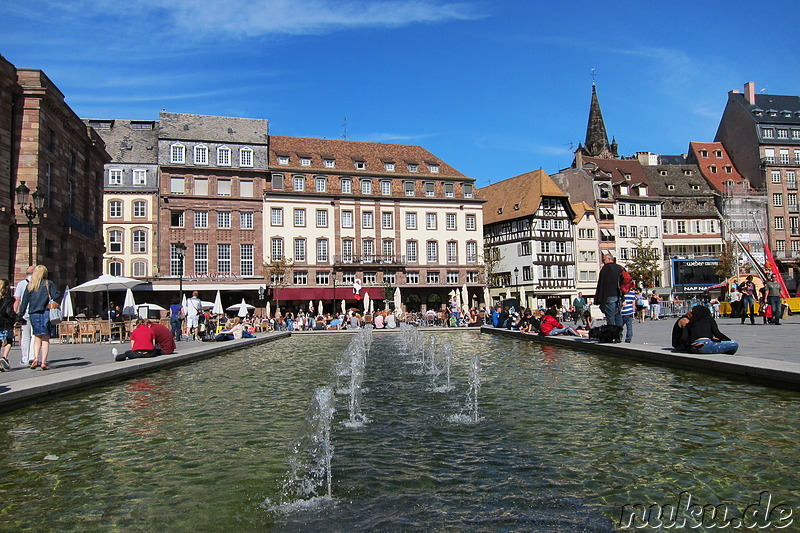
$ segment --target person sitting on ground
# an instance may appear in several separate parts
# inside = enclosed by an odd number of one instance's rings
[[[690,352],[696,354],[735,354],[738,349],[738,343],[721,333],[709,309],[704,305],[695,305],[691,311],[691,318],[684,328],[681,338],[682,344],[689,346]]]
[[[382,311],[377,313],[376,313],[374,317],[373,324],[376,329],[384,329],[385,325],[384,316],[384,312]]]
[[[533,330],[533,321],[532,323],[533,314],[530,308],[527,308],[523,314],[523,322],[519,330],[524,333],[531,333]],[[533,332],[538,332],[538,327],[537,329]]]
[[[159,322],[154,321],[150,321],[149,326],[155,336],[155,340],[156,348],[160,350],[162,354],[173,354],[176,349],[176,343],[171,331]]]
[[[218,334],[214,338],[215,341],[222,341],[235,340],[242,339],[244,332],[243,327],[241,323],[241,318],[237,317],[233,320],[232,325],[228,328],[223,330]]]
[[[690,320],[692,315],[691,310],[677,319],[673,327],[672,334],[672,346],[677,351],[688,352],[690,347],[688,345],[684,345],[682,339],[683,330]]]
[[[149,320],[139,318],[135,323],[136,327],[130,334],[131,349],[123,353],[118,353],[117,347],[112,349],[112,353],[115,357],[116,361],[123,361],[127,359],[144,358],[156,357],[161,354],[161,350],[157,349],[155,345],[156,339],[154,331],[149,326]]]
[[[551,308],[546,311],[544,317],[541,322],[540,329],[540,334],[547,336],[553,336],[565,334],[581,337],[582,336],[578,331],[571,327],[565,326],[558,321],[557,317],[558,311]]]
[[[397,326],[397,322],[394,313],[388,313],[385,320],[385,327],[388,329],[395,329]]]

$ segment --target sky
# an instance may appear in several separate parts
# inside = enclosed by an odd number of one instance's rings
[[[585,140],[592,83],[596,86],[609,136],[616,138],[621,156],[643,151],[667,154],[686,153],[690,141],[713,141],[729,90],[742,90],[744,82],[755,81],[757,90],[770,94],[800,95],[796,0],[778,0],[764,5],[741,1],[588,1],[554,2],[542,0],[131,0],[6,0],[0,7],[0,54],[17,67],[43,70],[65,96],[66,102],[82,118],[157,120],[159,111],[269,119],[269,134],[421,145],[483,186],[540,168],[552,174],[572,163],[574,149]]]

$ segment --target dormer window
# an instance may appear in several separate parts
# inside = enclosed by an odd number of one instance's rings
[[[731,174],[732,172],[732,167],[729,165],[725,165],[724,168],[725,173]]]
[[[716,174],[717,172],[717,168],[715,165],[711,165],[710,164],[709,169],[712,174]]]
[[[326,159],[328,158],[324,159],[324,164],[325,168],[335,168],[335,159]]]
[[[409,163],[408,166],[408,171],[411,172],[415,173],[419,171],[418,169],[418,165],[413,163]]]
[[[194,163],[198,165],[204,165],[208,164],[208,148],[204,145],[198,145],[194,147]]]
[[[691,190],[698,191],[700,190],[700,186],[696,184],[690,184]]]
[[[185,163],[185,146],[181,144],[173,144],[170,148],[170,163],[177,163],[181,164]]]
[[[688,169],[684,169],[683,172],[684,175],[687,176],[691,176],[692,174],[692,170]]]
[[[723,157],[722,152],[721,150],[715,150],[714,153],[716,158],[720,159]]]
[[[300,157],[300,165],[303,166],[311,166],[311,158],[309,157]]]
[[[623,195],[627,195],[628,193],[628,186],[626,185],[621,185],[620,188],[620,194]]]
[[[289,156],[281,155],[280,154],[277,158],[279,166],[280,165],[289,165],[290,160]]]
[[[665,170],[659,170],[659,175],[663,176],[667,176],[668,172]]]
[[[762,128],[762,134],[763,138],[768,139],[774,138],[774,132],[773,128]]]
[[[626,181],[630,181],[631,179],[631,175],[629,173],[625,173],[623,174]]]
[[[638,191],[639,196],[647,196],[647,187],[645,186],[639,186]]]
[[[355,169],[358,170],[365,170],[366,168],[366,162],[362,160],[356,160],[354,161]]]
[[[439,173],[439,165],[437,164],[428,164],[430,172],[433,173]]]
[[[707,158],[708,156],[708,150],[702,149],[699,152],[701,157],[703,158]]]
[[[673,184],[667,184],[667,189],[671,191],[674,190],[675,190],[675,185]]]
[[[384,162],[384,168],[386,172],[394,172],[395,170],[395,163],[393,162]]]

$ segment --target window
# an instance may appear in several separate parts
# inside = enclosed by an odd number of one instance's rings
[[[767,139],[771,139],[774,138],[774,132],[773,128],[762,128],[762,134],[763,138]]]
[[[438,263],[438,241],[428,241],[426,245],[427,253],[427,263]]]
[[[194,211],[194,228],[208,228],[208,211]]]
[[[788,165],[790,161],[789,153],[789,149],[780,149],[779,154],[779,163],[784,165]]]
[[[433,230],[437,229],[437,214],[435,213],[426,213],[426,229],[431,230]]]
[[[384,273],[383,276],[383,282],[387,284],[394,285],[396,284],[396,274],[394,273]]]
[[[217,272],[221,274],[231,274],[231,258],[232,244],[227,243],[217,245]]]
[[[382,253],[385,263],[390,263],[394,261],[394,240],[387,239],[382,241]]]
[[[252,212],[241,212],[240,215],[240,229],[254,229],[254,218]]]
[[[240,150],[240,160],[239,165],[242,167],[253,167],[253,150],[249,148],[245,147]]]
[[[147,277],[147,263],[144,261],[134,261],[132,264],[133,277]]]
[[[146,209],[146,205],[147,205],[145,201],[133,201],[133,216],[136,218],[145,218],[147,215]]]
[[[375,272],[364,272],[363,280],[363,284],[366,285],[375,285],[377,282],[377,273]]]
[[[681,220],[677,221],[677,233],[680,234],[685,234],[686,232],[686,222],[684,221],[679,221]]]
[[[217,147],[217,166],[231,166],[231,152],[230,148],[226,147]]]
[[[724,168],[725,173],[730,174],[732,173],[732,167],[729,165],[725,165]]]
[[[566,243],[562,241],[558,241],[554,243],[555,247],[554,251],[556,252],[554,253],[562,254],[566,253]],[[636,227],[632,227],[633,230]]]
[[[335,168],[335,159],[324,159],[323,163],[325,168]]]
[[[429,162],[428,166],[431,173],[439,173],[439,168],[440,168],[438,164],[430,164]]]
[[[354,165],[357,170],[366,170],[366,162],[362,160],[354,160]]]
[[[440,281],[439,272],[427,272],[426,279],[426,283],[429,284],[438,284]]]
[[[765,148],[764,153],[764,158],[766,163],[773,164],[775,161],[775,152],[773,148]]]
[[[208,248],[208,243],[194,243],[194,268],[195,274],[200,275],[208,274],[209,267]]]
[[[452,183],[445,183],[444,185],[444,189],[445,197],[447,197],[451,198],[455,196],[454,191],[455,185]]]
[[[418,172],[418,164],[410,163],[407,166],[409,172],[413,172],[414,173]]]
[[[794,170],[786,170],[786,173],[785,173],[787,188],[795,188],[797,187],[796,176],[796,171]]]
[[[180,177],[170,177],[170,194],[181,195],[185,194],[185,182],[184,178]]]
[[[457,244],[455,241],[449,241],[446,243],[447,263],[454,263],[458,261]]]
[[[296,285],[307,285],[308,279],[308,272],[297,272],[297,271],[293,273],[293,283]]]
[[[326,285],[330,283],[330,274],[327,272],[317,272],[316,275],[316,284],[319,285]]]
[[[122,231],[118,230],[111,230],[108,234],[108,249],[109,253],[122,253],[123,249],[123,236]]]
[[[355,277],[355,273],[351,272],[346,272],[342,273],[342,283],[348,285],[352,285],[354,282],[356,278]]]
[[[217,181],[217,192],[218,196],[223,196],[227,197],[231,196],[231,180],[219,179]]]
[[[786,247],[785,246],[785,240],[776,240],[775,243],[775,251],[778,252],[785,252]]]
[[[352,192],[352,181],[349,179],[342,179],[341,182],[341,192],[344,194],[351,194]]]
[[[542,241],[538,244],[540,244],[540,252],[543,253],[550,253],[550,242],[546,241]]]
[[[327,188],[327,179],[324,177],[316,177],[315,180],[315,188],[316,192],[326,192]]]
[[[241,264],[240,269],[240,274],[243,276],[254,276],[254,244],[240,244],[240,260]]]
[[[406,242],[406,260],[409,262],[418,262],[418,245],[417,241],[410,240]]]
[[[370,239],[366,239],[362,241],[362,254],[364,262],[372,263],[374,259],[374,242]]]
[[[283,238],[271,238],[271,261],[283,261]]]
[[[307,157],[300,157],[300,166],[307,166],[305,167],[311,166],[312,161],[311,158]]]
[[[294,240],[294,260],[297,262],[306,262],[306,239],[299,238]]]
[[[411,181],[407,181],[405,182],[404,183],[404,188],[405,196],[410,197],[416,196],[415,195],[415,182]]]
[[[109,169],[109,185],[122,185],[122,175],[123,171],[120,169]]]
[[[393,220],[392,213],[390,212],[384,212],[381,214],[382,220],[382,229],[392,229],[393,225]]]
[[[198,145],[194,147],[194,163],[197,165],[208,165],[208,148],[203,145]]]
[[[217,227],[220,229],[231,229],[231,212],[225,211],[218,211],[217,214]]]
[[[316,212],[316,217],[317,227],[328,227],[328,211],[324,209],[318,209]]]
[[[784,218],[783,216],[779,216],[774,218],[774,229],[779,230],[783,230],[784,228]]]
[[[181,267],[183,263],[182,257],[177,250],[175,243],[170,244],[170,276],[179,276],[185,273],[181,271]],[[185,272],[185,266],[184,269]]]
[[[113,276],[121,276],[123,272],[122,269],[122,262],[118,261],[110,261],[108,265],[109,267],[109,274]]]
[[[619,226],[618,231],[619,236],[622,238],[626,238],[628,237],[627,226]]]
[[[474,189],[472,184],[463,184],[462,187],[463,194],[464,198],[473,198],[474,194]]]
[[[283,226],[283,208],[278,208],[272,207],[270,213],[271,211],[271,226]]]
[[[284,190],[284,176],[281,174],[273,174],[271,181],[273,190]]]
[[[343,228],[353,228],[353,211],[342,211],[341,216],[341,223]]]
[[[366,211],[362,212],[362,227],[365,228],[372,228],[373,226],[373,213],[370,211]]]
[[[300,192],[304,191],[305,187],[305,178],[302,176],[294,176],[293,179],[293,190],[299,192]]]
[[[147,169],[133,169],[133,186],[142,186],[146,185],[147,179]]]
[[[780,139],[788,139],[789,135],[789,133],[788,129],[784,128],[777,128],[777,138]]]
[[[425,196],[428,197],[434,197],[435,195],[435,184],[432,182],[425,182],[424,184],[424,188]]]
[[[185,147],[180,144],[172,144],[170,151],[170,162],[174,164],[181,164],[185,163]]]
[[[406,229],[412,230],[417,229],[417,212],[406,212]]]
[[[381,194],[387,196],[392,194],[392,182],[388,180],[383,180],[380,182],[380,186]]]
[[[317,262],[328,262],[328,239],[318,239],[316,242],[316,256]]]
[[[457,229],[456,224],[456,214],[452,213],[447,213],[446,216],[446,229],[449,230],[455,230]]]
[[[596,272],[594,271],[580,271],[579,276],[580,281],[583,282],[595,282],[596,280]]]
[[[466,241],[466,255],[467,253],[466,261],[472,263],[477,262],[477,241]]]
[[[797,193],[787,193],[787,203],[790,207],[794,207],[796,208],[798,204],[797,199]]]
[[[184,210],[172,210],[170,213],[170,227],[183,228],[184,226]]]
[[[620,203],[619,205],[618,203],[618,214],[624,216],[625,214],[625,204]]]
[[[384,168],[386,172],[394,172],[395,170],[395,163],[393,162],[384,162]]]
[[[771,173],[771,179],[772,183],[780,183],[781,181],[781,174],[780,170],[772,170]]]
[[[541,265],[539,266],[540,276],[538,276],[542,279],[549,278],[551,278],[551,266],[549,265]]]
[[[472,214],[467,214],[465,217],[465,225],[467,231],[476,230],[476,216]]]
[[[109,217],[114,218],[122,217],[123,213],[123,203],[117,200],[109,202]]]
[[[781,193],[774,193],[773,196],[773,206],[778,207],[782,207],[783,205],[783,194]]]
[[[361,180],[361,194],[366,195],[371,195],[372,193],[372,181],[368,179],[365,179]]]
[[[353,250],[353,239],[345,239],[342,241],[343,261],[346,262],[352,262]]]
[[[458,272],[447,272],[446,275],[446,283],[454,285],[459,283],[459,276]]]
[[[419,272],[407,272],[406,275],[406,283],[409,284],[419,284]]]
[[[209,189],[208,186],[208,178],[194,178],[194,191],[195,195],[202,196],[208,196]]]
[[[800,130],[796,129],[793,129],[791,132],[791,138],[794,140],[800,140]]]
[[[623,260],[627,260],[630,258],[629,255],[629,250],[626,248],[620,248],[619,251],[619,258]]]
[[[290,161],[290,157],[288,156],[283,155],[279,155],[278,154],[277,159],[279,165],[289,165]]]
[[[654,216],[652,217],[658,216],[657,211],[657,206],[655,205],[649,205],[649,216]]]

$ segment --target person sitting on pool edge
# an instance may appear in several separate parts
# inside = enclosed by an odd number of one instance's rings
[[[710,310],[704,305],[695,305],[691,311],[691,317],[683,329],[681,340],[683,346],[688,346],[690,354],[726,354],[731,355],[735,354],[739,347],[738,342],[732,340],[720,332],[716,322],[712,316]]]
[[[112,349],[112,353],[115,357],[116,361],[123,361],[127,359],[144,358],[149,358],[161,355],[161,350],[155,347],[156,337],[154,332],[149,326],[149,320],[139,318],[136,322],[136,326],[130,335],[131,349],[123,353],[118,353],[117,347]]]
[[[546,336],[552,336],[566,334],[581,337],[583,336],[574,328],[562,324],[556,319],[558,312],[554,309],[550,307],[545,313],[540,326],[540,334]]]
[[[226,329],[224,329],[218,334],[214,338],[215,341],[225,341],[238,339],[242,339],[244,332],[243,327],[241,323],[241,318],[236,317],[230,327]]]

